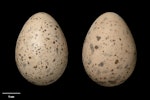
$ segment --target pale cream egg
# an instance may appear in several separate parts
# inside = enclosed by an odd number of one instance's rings
[[[135,42],[130,30],[124,20],[117,14],[113,12],[106,12],[98,17],[93,23],[90,28],[86,36],[83,46],[82,57],[84,68],[86,72],[91,79],[98,84],[103,86],[110,87],[119,85],[123,83],[130,77],[134,70],[136,63],[136,54],[137,54]]]
[[[53,83],[59,79],[62,75],[64,72],[67,65],[68,59],[68,49],[66,40],[64,35],[60,27],[56,21],[52,16],[47,13],[43,12],[39,12],[34,14],[26,21],[19,35],[16,43],[15,56],[16,63],[19,70],[22,76],[27,80],[32,83],[36,85],[48,85]]]

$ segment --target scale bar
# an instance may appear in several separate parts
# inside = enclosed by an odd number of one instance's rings
[[[22,94],[19,92],[2,92],[2,94]]]

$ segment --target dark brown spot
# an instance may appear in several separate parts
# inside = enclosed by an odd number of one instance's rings
[[[58,48],[56,48],[56,52],[58,53]]]
[[[115,42],[115,40],[111,40],[114,42]]]
[[[96,49],[100,48],[96,45],[95,48]]]
[[[100,39],[102,38],[100,36],[96,36],[98,42]]]
[[[60,27],[56,25],[56,28],[58,28]]]
[[[128,50],[125,50],[126,53],[128,53]]]
[[[30,64],[29,61],[26,63]]]
[[[30,59],[31,59],[30,55],[29,58]]]
[[[60,64],[62,65],[64,63],[61,62]]]
[[[44,29],[43,32],[46,32],[46,29]]]
[[[91,64],[91,60],[89,60],[88,63],[89,66]]]
[[[55,44],[55,41],[53,41],[53,44]]]
[[[45,38],[48,40],[50,40],[50,38]]]
[[[97,82],[100,84],[106,84],[106,82],[102,81]]]
[[[107,81],[111,84],[116,84],[116,81]]]
[[[50,27],[53,27],[53,25],[50,25]]]
[[[111,69],[112,72],[115,70]]]
[[[92,53],[94,53],[94,49],[93,44],[90,44],[90,48]]]
[[[51,72],[50,75],[53,75],[55,73]]]
[[[118,64],[119,62],[118,58],[116,61],[115,59],[115,64]]]
[[[49,67],[45,66],[46,69]]]
[[[35,68],[36,70],[37,67],[37,65],[32,68]]]
[[[55,62],[55,59],[53,59],[53,62]]]
[[[121,41],[121,38],[118,39]]]
[[[102,62],[97,66],[99,66],[103,67],[104,66],[104,62]]]

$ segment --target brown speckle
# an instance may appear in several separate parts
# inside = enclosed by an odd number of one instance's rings
[[[107,81],[111,84],[116,84],[116,81]]]
[[[36,70],[37,67],[37,65],[32,68],[35,68]]]
[[[56,28],[58,28],[60,27],[56,25]]]
[[[88,62],[88,65],[90,65],[92,61],[90,59]]]
[[[55,62],[55,59],[53,59],[53,62]]]
[[[55,41],[53,41],[53,44],[55,44]]]
[[[30,55],[29,58],[30,59],[31,59]]]
[[[45,66],[46,69],[49,67]]]
[[[97,66],[99,66],[103,67],[104,66],[104,62],[102,62]]]
[[[128,68],[129,65],[127,64],[124,68],[126,68],[124,69]]]
[[[53,27],[53,25],[50,25],[50,27]]]
[[[118,39],[121,41],[121,38]]]
[[[46,29],[44,29],[43,32],[46,32]]]
[[[94,53],[94,49],[93,44],[90,44],[90,48],[92,53]]]
[[[56,52],[58,53],[58,48],[56,48]]]
[[[95,48],[96,49],[100,48],[96,45]]]
[[[115,64],[118,64],[119,62],[118,58],[116,61],[115,59]]]
[[[100,84],[106,84],[106,82],[102,81],[97,82]]]
[[[45,38],[48,40],[50,40],[50,38]]]
[[[51,72],[50,75],[53,75],[55,73]]]
[[[100,36],[96,36],[98,42],[100,39],[102,38]]]
[[[125,50],[126,53],[128,53],[128,50]]]

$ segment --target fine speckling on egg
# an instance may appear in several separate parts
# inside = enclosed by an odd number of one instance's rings
[[[15,57],[17,66],[22,76],[30,82],[36,85],[47,85],[51,84],[60,78],[60,77],[63,73],[67,65],[68,57],[68,50],[66,40],[64,35],[60,27],[53,17],[48,14],[44,12],[38,12],[30,17],[24,25],[19,35],[17,40],[16,45]]]
[[[100,85],[110,87],[119,85],[125,82],[131,75],[135,67],[136,61],[136,48],[134,40],[129,28],[128,27],[124,20],[117,14],[113,12],[106,12],[100,16],[94,21],[89,30],[86,36],[83,46],[82,57],[85,70],[89,77],[95,82]]]

